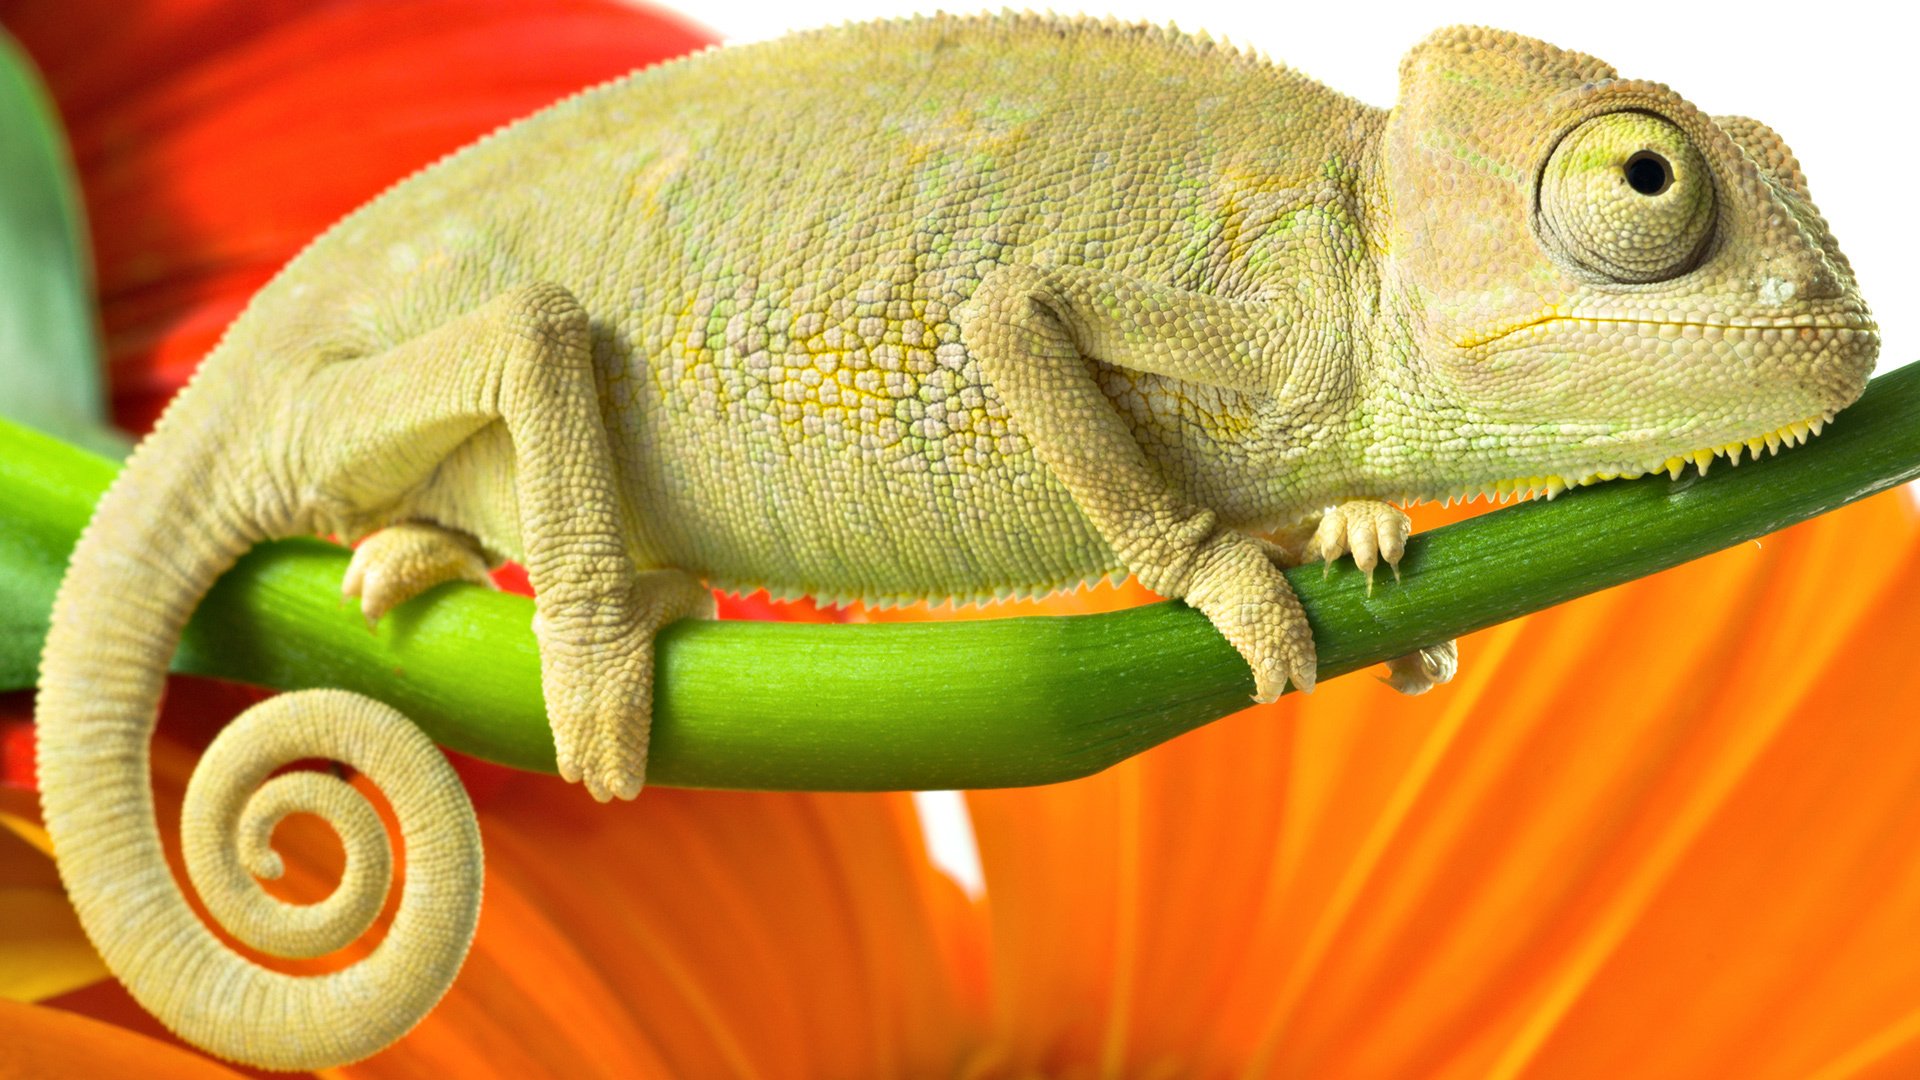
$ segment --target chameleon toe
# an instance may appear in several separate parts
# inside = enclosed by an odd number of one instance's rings
[[[355,550],[342,584],[343,597],[360,600],[363,615],[371,627],[391,609],[444,582],[459,580],[494,588],[485,557],[471,536],[425,522],[407,522],[385,528],[366,538]]]

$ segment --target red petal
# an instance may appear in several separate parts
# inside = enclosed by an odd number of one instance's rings
[[[584,87],[712,42],[708,34],[665,12],[597,0],[419,0],[372,4],[341,0],[177,0],[137,5],[17,0],[0,7],[0,17],[42,67],[70,128],[93,231],[111,371],[123,421],[143,429],[255,289],[315,235],[392,183],[482,134]]]

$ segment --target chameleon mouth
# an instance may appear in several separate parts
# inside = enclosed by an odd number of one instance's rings
[[[1503,504],[1510,498],[1523,499],[1542,497],[1551,500],[1570,488],[1587,486],[1617,479],[1632,479],[1664,472],[1677,481],[1690,464],[1704,477],[1715,460],[1725,457],[1735,468],[1740,464],[1743,452],[1757,460],[1763,451],[1770,455],[1777,455],[1781,447],[1802,445],[1821,433],[1834,416],[1832,410],[1808,418],[1794,421],[1762,434],[1665,458],[1651,460],[1639,467],[1612,466],[1576,476],[1560,474],[1503,480],[1458,490],[1440,499],[1448,506],[1456,502],[1464,504],[1481,497]]]
[[[1475,349],[1520,333],[1535,337],[1545,336],[1552,329],[1567,325],[1594,330],[1610,326],[1634,326],[1659,328],[1664,336],[1710,340],[1729,338],[1754,340],[1771,343],[1789,334],[1795,339],[1841,345],[1878,341],[1877,325],[1865,314],[1847,312],[1810,320],[1806,316],[1733,318],[1721,321],[1678,320],[1631,316],[1576,316],[1550,310],[1517,322],[1468,335],[1455,341],[1455,346],[1463,350]]]

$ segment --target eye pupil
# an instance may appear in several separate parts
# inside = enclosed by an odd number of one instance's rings
[[[1628,184],[1637,192],[1646,196],[1653,196],[1663,193],[1672,183],[1671,166],[1664,157],[1651,151],[1642,150],[1630,157],[1624,167],[1624,174]]]

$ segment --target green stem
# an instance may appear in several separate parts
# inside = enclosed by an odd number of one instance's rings
[[[736,622],[684,622],[662,634],[650,779],[664,785],[737,788],[868,789],[983,787],[1044,783],[1087,774],[1247,705],[1252,680],[1236,653],[1191,608],[1166,602],[1111,614],[915,624],[813,625]],[[1316,630],[1324,679],[1758,537],[1920,475],[1920,365],[1887,373],[1814,444],[1772,459],[1673,481],[1658,477],[1573,491],[1551,503],[1530,502],[1416,537],[1407,552],[1401,584],[1383,580],[1370,599],[1351,563],[1290,574]],[[222,580],[197,611],[174,668],[278,687],[341,686],[394,703],[443,744],[503,764],[549,772],[553,767],[527,599],[449,584],[393,613],[374,634],[338,598],[346,551],[316,540],[263,544]],[[72,543],[116,466],[43,436],[0,423],[0,603],[45,614]],[[30,634],[0,640],[0,687],[29,685],[39,641]]]

